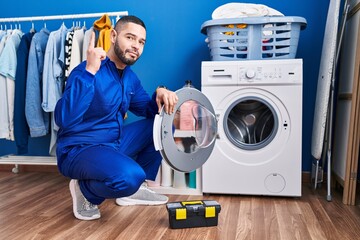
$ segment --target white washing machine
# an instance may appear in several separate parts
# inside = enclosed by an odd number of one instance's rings
[[[291,196],[301,196],[301,184],[302,158],[301,154],[302,142],[302,59],[290,59],[287,60],[220,61],[202,62],[202,92],[209,100],[214,109],[217,120],[217,135],[212,152],[202,168],[202,192],[207,193],[266,195]]]

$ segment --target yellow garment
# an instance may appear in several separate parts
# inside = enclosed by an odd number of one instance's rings
[[[110,36],[112,28],[111,20],[107,14],[104,14],[102,17],[94,22],[93,26],[95,30],[99,31],[99,37],[96,45],[97,47],[101,47],[107,52],[110,48],[111,43],[110,38]]]
[[[245,29],[247,26],[247,24],[236,24],[236,28],[243,29]],[[234,24],[230,24],[225,27],[229,28],[235,28],[235,25]],[[226,35],[233,35],[236,33],[232,32],[225,32]]]

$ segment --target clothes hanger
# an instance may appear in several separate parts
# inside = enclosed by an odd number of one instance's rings
[[[31,19],[31,26],[30,33],[35,33],[36,32],[33,21]]]
[[[8,34],[12,34],[12,23],[10,23],[10,29],[6,29],[7,33]]]
[[[61,16],[61,20],[62,22],[61,26],[66,28],[65,21],[64,22],[64,18],[65,17]]]
[[[44,26],[45,29],[47,29],[47,25],[46,24],[45,18],[43,18]]]
[[[84,19],[82,29],[85,30],[87,30],[86,25],[86,21]]]
[[[21,25],[19,20],[18,19],[16,24],[15,22],[15,29],[20,30],[18,31],[23,31],[21,29]]]

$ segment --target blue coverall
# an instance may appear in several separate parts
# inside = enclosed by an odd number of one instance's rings
[[[57,139],[57,155],[59,171],[65,176],[78,180],[83,195],[93,204],[99,204],[108,198],[117,198],[131,195],[136,192],[145,179],[154,180],[161,162],[161,154],[154,149],[152,133],[154,117],[158,110],[155,100],[155,93],[150,97],[143,88],[139,79],[129,66],[124,69],[121,77],[115,64],[107,57],[101,64],[99,71],[94,75],[85,70],[86,62],[82,63],[73,70],[67,80],[65,89],[62,97],[57,103],[55,110],[55,121],[59,128]],[[145,118],[124,126],[124,116],[128,110],[137,115]]]

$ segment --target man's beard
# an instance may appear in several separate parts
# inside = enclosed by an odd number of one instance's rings
[[[120,48],[117,44],[115,44],[114,49],[116,55],[122,63],[123,63],[130,66],[131,65],[133,65],[139,58],[134,59],[130,58],[128,58],[125,56],[126,52],[126,49],[125,52],[122,50]]]

